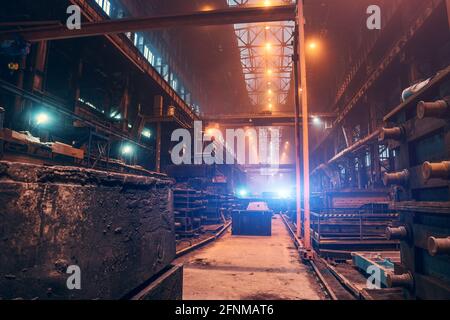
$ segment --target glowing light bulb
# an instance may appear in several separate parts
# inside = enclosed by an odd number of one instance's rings
[[[144,129],[142,132],[142,136],[147,137],[145,138],[150,138],[151,136],[151,131],[148,129]]]
[[[313,117],[313,124],[318,125],[320,125],[322,122],[320,118],[318,117]]]
[[[38,125],[47,124],[50,120],[50,118],[48,114],[44,113],[39,113],[35,118],[37,126]]]
[[[313,42],[312,41],[309,45],[309,48],[312,49],[316,49],[317,47],[317,43]]]
[[[203,5],[205,6],[201,7],[201,11],[211,11],[215,9],[211,6],[209,5],[208,5]]]
[[[246,197],[248,195],[248,191],[245,189],[242,189],[238,190],[238,195],[241,197]]]
[[[133,148],[132,146],[127,144],[128,145],[124,145],[122,148],[122,154],[125,155],[129,155],[133,153]]]

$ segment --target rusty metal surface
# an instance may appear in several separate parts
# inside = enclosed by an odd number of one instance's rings
[[[2,240],[0,244],[0,297],[7,299],[21,298],[28,299],[119,299],[168,266],[175,257],[175,235],[173,227],[173,217],[171,181],[167,179],[120,174],[69,167],[48,167],[17,163],[0,162],[0,236]],[[65,272],[69,265],[78,265],[81,270],[82,289],[70,291],[66,286],[68,276]]]

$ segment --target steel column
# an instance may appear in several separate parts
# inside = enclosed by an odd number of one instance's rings
[[[4,118],[5,110],[4,108],[0,107],[0,133],[2,133],[3,129]],[[3,141],[4,140],[0,139],[0,160],[3,156]]]
[[[306,59],[305,50],[306,46],[305,41],[305,30],[304,5],[303,0],[298,0],[297,6],[297,23],[299,27],[299,40],[297,44],[299,47],[298,51],[300,54],[298,67],[299,65],[300,81],[300,90],[295,94],[301,95],[302,113],[303,147],[303,190],[304,196],[303,200],[304,214],[304,219],[303,223],[304,231],[304,245],[306,250],[311,250],[310,227],[310,179],[309,156],[309,137],[308,114],[307,80],[306,73]]]
[[[450,0],[446,0],[447,14],[449,26],[449,30],[450,28]]]
[[[155,171],[158,173],[162,172],[161,171],[161,149],[162,129],[162,123],[160,122],[159,121],[156,125],[156,150],[155,161],[156,159],[155,167]]]
[[[294,61],[295,65],[294,67],[295,97],[295,145],[296,179],[296,223],[297,227],[296,229],[297,237],[300,238],[302,237],[301,230],[302,230],[301,209],[301,156],[300,158],[301,151],[300,142],[301,138],[300,133],[300,98],[299,71],[298,67],[299,55],[299,48],[298,44],[299,40],[299,28],[297,23],[295,29]]]

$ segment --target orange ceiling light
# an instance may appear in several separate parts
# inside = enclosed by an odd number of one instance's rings
[[[210,5],[204,5],[199,9],[202,11],[210,11],[214,10],[214,7]]]

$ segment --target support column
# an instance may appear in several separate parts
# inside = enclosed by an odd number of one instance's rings
[[[161,149],[162,129],[162,123],[160,122],[159,121],[156,125],[156,156],[155,167],[155,171],[159,173],[161,172]]]
[[[155,167],[155,171],[159,173],[160,171],[161,173],[161,151],[162,129],[162,124],[159,120],[156,124],[156,137]],[[158,95],[154,97],[154,115],[157,117],[162,117],[163,115],[163,97]]]
[[[378,143],[374,143],[370,148],[371,156],[371,178],[374,186],[378,187],[382,185],[381,168],[379,145]],[[372,103],[369,110],[370,114],[370,132],[373,132],[378,129],[377,109],[375,105]]]
[[[367,170],[367,168],[365,162],[365,152],[364,154],[360,154],[358,157],[358,165],[359,163],[358,172],[358,188],[360,189],[364,189],[368,183]]]
[[[5,109],[1,107],[0,108],[0,133],[2,133],[3,129],[4,118],[5,114]],[[3,141],[4,140],[0,139],[0,160],[3,156]]]
[[[123,116],[122,130],[125,132],[128,131],[129,115],[129,107],[130,103],[129,90],[129,77],[127,74],[126,79],[126,81],[123,93],[121,104],[121,113]]]
[[[301,149],[300,145],[301,141],[300,128],[300,88],[299,69],[297,66],[299,62],[299,45],[297,45],[299,41],[299,28],[297,23],[295,29],[294,61],[295,65],[294,71],[295,91],[295,149],[296,171],[296,229],[297,237],[301,238],[302,236],[301,229],[302,231],[301,206]]]
[[[83,74],[83,70],[84,64],[83,65],[83,60],[80,56],[80,58],[75,68],[74,72],[75,76],[74,75],[72,86],[73,84],[74,92],[74,110],[78,103],[78,102],[81,96],[80,83]]]
[[[301,87],[299,92],[296,94],[301,95],[302,109],[303,143],[303,177],[304,207],[304,245],[306,250],[311,250],[310,227],[310,179],[309,156],[309,124],[308,101],[307,81],[306,70],[306,59],[305,50],[306,46],[305,41],[305,32],[304,5],[303,0],[298,0],[297,17],[297,22],[299,26],[299,42],[298,42],[300,57],[300,83]]]
[[[23,56],[21,60],[19,69],[17,77],[16,85],[19,89],[23,89],[24,85],[25,73],[27,62],[27,56]],[[23,99],[21,96],[17,95],[15,97],[14,106],[14,110],[12,118],[12,123],[15,124],[19,123],[19,118],[23,110]],[[14,126],[13,129],[17,129]]]
[[[449,30],[450,28],[450,0],[446,0],[447,14],[449,26]]]
[[[33,68],[32,91],[43,91],[44,87],[45,76],[45,68],[47,61],[47,51],[48,45],[47,41],[42,41],[37,44],[34,67]]]

